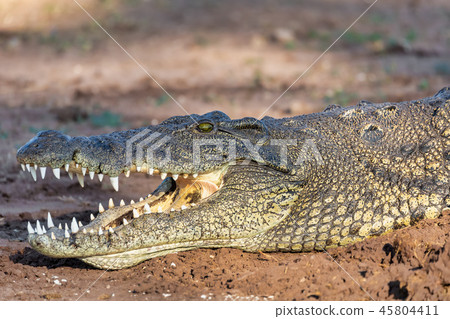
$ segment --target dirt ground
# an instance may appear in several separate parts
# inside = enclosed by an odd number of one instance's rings
[[[106,184],[88,180],[84,189],[64,174],[60,181],[50,176],[35,183],[29,174],[22,172],[15,160],[16,150],[41,129],[57,129],[72,135],[90,135],[143,126],[186,113],[73,2],[52,0],[23,0],[20,5],[11,0],[3,0],[0,9],[0,300],[372,300],[450,300],[450,212],[444,212],[439,219],[422,221],[417,225],[352,245],[315,253],[295,253],[252,254],[233,249],[201,249],[152,259],[130,269],[106,272],[92,268],[77,260],[48,258],[31,250],[26,242],[26,222],[44,219],[50,210],[56,222],[69,222],[73,216],[85,223],[101,202],[106,203],[109,198],[130,200],[147,194],[160,183],[160,179],[143,176],[121,180],[119,194]],[[79,1],[100,23],[188,112],[201,114],[218,109],[235,118],[266,115],[283,117],[320,111],[328,104],[353,104],[362,99],[376,102],[410,100],[432,95],[450,83],[450,3],[445,0],[379,1],[268,110],[271,105],[369,5],[372,1],[343,0],[261,1],[106,0],[108,1]]]

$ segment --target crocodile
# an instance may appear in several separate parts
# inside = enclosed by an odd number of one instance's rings
[[[389,103],[372,103],[364,100],[353,106],[329,105],[323,112],[279,119],[270,117],[233,119],[218,111],[200,115],[174,116],[157,125],[89,137],[71,137],[55,130],[42,131],[18,150],[17,161],[36,178],[37,170],[44,176],[47,168],[51,168],[56,177],[65,169],[71,177],[75,174],[83,187],[85,174],[102,179],[107,174],[114,189],[119,190],[119,175],[141,174],[160,175],[163,181],[150,195],[127,204],[123,200],[116,206],[111,198],[107,210],[100,203],[98,211],[90,215],[91,221],[85,225],[73,218],[69,226],[55,226],[49,212],[46,229],[38,220],[34,228],[28,221],[28,241],[36,251],[54,258],[77,258],[95,267],[106,269],[119,269],[133,266],[150,258],[192,249],[229,247],[251,252],[301,252],[322,251],[331,247],[343,246],[414,224],[425,218],[438,218],[444,209],[450,207],[449,177],[450,163],[450,88],[444,88],[434,96],[407,102]]]

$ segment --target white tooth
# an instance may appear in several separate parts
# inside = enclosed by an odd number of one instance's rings
[[[124,217],[123,222],[124,225],[128,225],[128,222]]]
[[[98,233],[98,235],[102,235],[103,233],[102,229],[101,228],[100,226]]]
[[[32,167],[34,166],[30,167],[30,171],[34,181],[37,181],[36,171],[34,167]]]
[[[81,221],[78,221],[78,225],[79,227],[83,227],[83,223],[82,225]]]
[[[125,203],[123,199],[120,201],[120,206],[125,206]]]
[[[88,233],[87,232],[86,228],[84,228],[83,231],[84,234]]]
[[[119,177],[117,176],[115,177],[110,177],[110,181],[115,191],[118,191],[119,189]]]
[[[53,222],[51,216],[50,212],[48,212],[48,217],[47,224],[49,229],[53,227],[55,227]]]
[[[84,176],[85,176],[87,169],[88,168],[82,167],[81,169],[83,177]]]
[[[142,171],[141,170],[141,166],[136,166],[137,173],[138,172]]]
[[[130,173],[132,172],[128,171],[124,173],[126,174],[125,175],[127,178],[130,177]]]
[[[179,175],[177,174],[173,174],[172,177],[174,180],[177,180]]]
[[[93,180],[95,176],[95,172],[94,171],[90,171],[89,174],[91,180]]]
[[[68,172],[68,174],[71,180],[73,180],[73,173],[72,172]]]
[[[52,240],[56,240],[56,238],[53,232],[51,232],[51,238]]]
[[[29,234],[33,234],[34,232],[33,228],[30,223],[31,222],[28,222],[27,227],[28,232]]]
[[[90,214],[90,219],[91,221],[95,219],[94,215],[92,214]]]
[[[79,164],[77,162],[75,166],[76,166],[77,169],[79,166]]]
[[[39,220],[37,220],[36,225],[37,234],[39,235],[43,234],[43,232],[41,228]]]
[[[45,177],[46,171],[46,167],[40,167],[40,171],[42,179],[46,178]]]
[[[109,232],[111,233],[115,233],[114,232],[113,228],[109,228]]]
[[[141,196],[139,200],[141,202],[144,200]]]
[[[187,179],[189,176],[189,174],[183,174],[183,178]]]
[[[65,168],[66,172],[70,172],[69,171],[70,164],[65,164]]]
[[[65,223],[65,230],[69,231],[67,230],[69,230],[67,223]]]
[[[23,164],[21,164],[21,167],[24,172],[26,169],[25,165]]]
[[[170,211],[173,212],[176,210],[173,208],[171,208]]]
[[[162,181],[163,180],[167,177],[167,173],[162,173],[161,176]]]
[[[136,201],[132,200],[130,201],[130,205],[132,205],[136,203],[134,202]]]
[[[152,168],[148,170],[148,174],[151,175],[155,174],[154,173],[154,169]]]
[[[26,164],[25,166],[28,172],[30,172],[30,164]]]
[[[100,182],[102,182],[104,175],[102,174],[98,174],[98,178]]]
[[[34,167],[36,171],[38,168],[37,164],[34,164]]]
[[[71,232],[74,233],[78,232],[79,230],[79,228],[75,217],[73,217],[71,225]]]
[[[45,227],[43,224],[42,229],[42,230],[45,235],[46,231]]]
[[[94,234],[94,230],[92,229],[91,228],[89,232],[91,233],[89,234]]]
[[[161,213],[162,211],[162,207],[160,206],[158,206],[158,212]]]
[[[181,208],[181,210],[185,210],[187,207],[184,205],[182,205]]]
[[[58,179],[60,179],[60,168],[56,168],[52,169],[54,176]]]
[[[196,204],[195,203],[191,203],[191,206],[196,206]]]
[[[133,218],[138,218],[140,216],[137,210],[138,209],[133,209]]]
[[[193,174],[193,178],[197,178],[198,177],[198,173],[194,173],[196,174]]]
[[[109,199],[108,208],[110,209],[115,207],[114,203],[112,198]]]
[[[62,227],[61,223],[59,223],[58,228],[59,229],[63,230],[62,229]]]
[[[99,213],[103,213],[105,210],[101,203],[99,203],[99,209],[98,207]]]
[[[70,235],[67,229],[65,229],[65,238],[69,238],[70,236]]]
[[[151,210],[149,205],[148,204],[147,202],[144,206],[144,213],[151,213]]]
[[[84,176],[81,174],[77,173],[76,176],[77,174],[77,178],[79,182],[79,184],[82,186],[80,187],[84,187]]]

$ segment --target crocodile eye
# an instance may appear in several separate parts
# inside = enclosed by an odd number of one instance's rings
[[[206,122],[201,122],[203,123],[199,123],[197,127],[197,130],[204,133],[208,133],[212,131],[214,126],[213,125],[212,123]]]

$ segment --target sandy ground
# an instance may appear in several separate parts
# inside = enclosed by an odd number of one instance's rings
[[[450,213],[445,211],[439,219],[423,221],[414,226],[349,246],[320,253],[294,254],[285,253],[252,254],[233,249],[199,250],[174,254],[150,260],[130,269],[106,272],[92,268],[77,260],[48,258],[31,250],[26,242],[26,221],[44,220],[49,210],[58,222],[69,222],[73,216],[85,222],[102,201],[104,205],[109,198],[130,200],[148,194],[161,180],[143,176],[120,180],[120,193],[115,193],[107,182],[87,181],[84,189],[65,175],[58,181],[52,175],[34,184],[30,175],[21,171],[15,160],[16,150],[41,129],[59,129],[71,135],[93,135],[156,123],[170,116],[186,114],[74,3],[45,0],[14,5],[12,1],[4,0],[0,9],[0,300],[371,300],[450,300]],[[371,3],[364,1],[230,1],[111,1],[85,1],[81,2],[134,58],[191,114],[222,110],[233,118],[266,115],[281,117],[321,111],[328,103],[353,104],[362,99],[378,102],[416,99],[431,95],[450,83],[449,1],[380,1],[271,107],[267,109]]]

